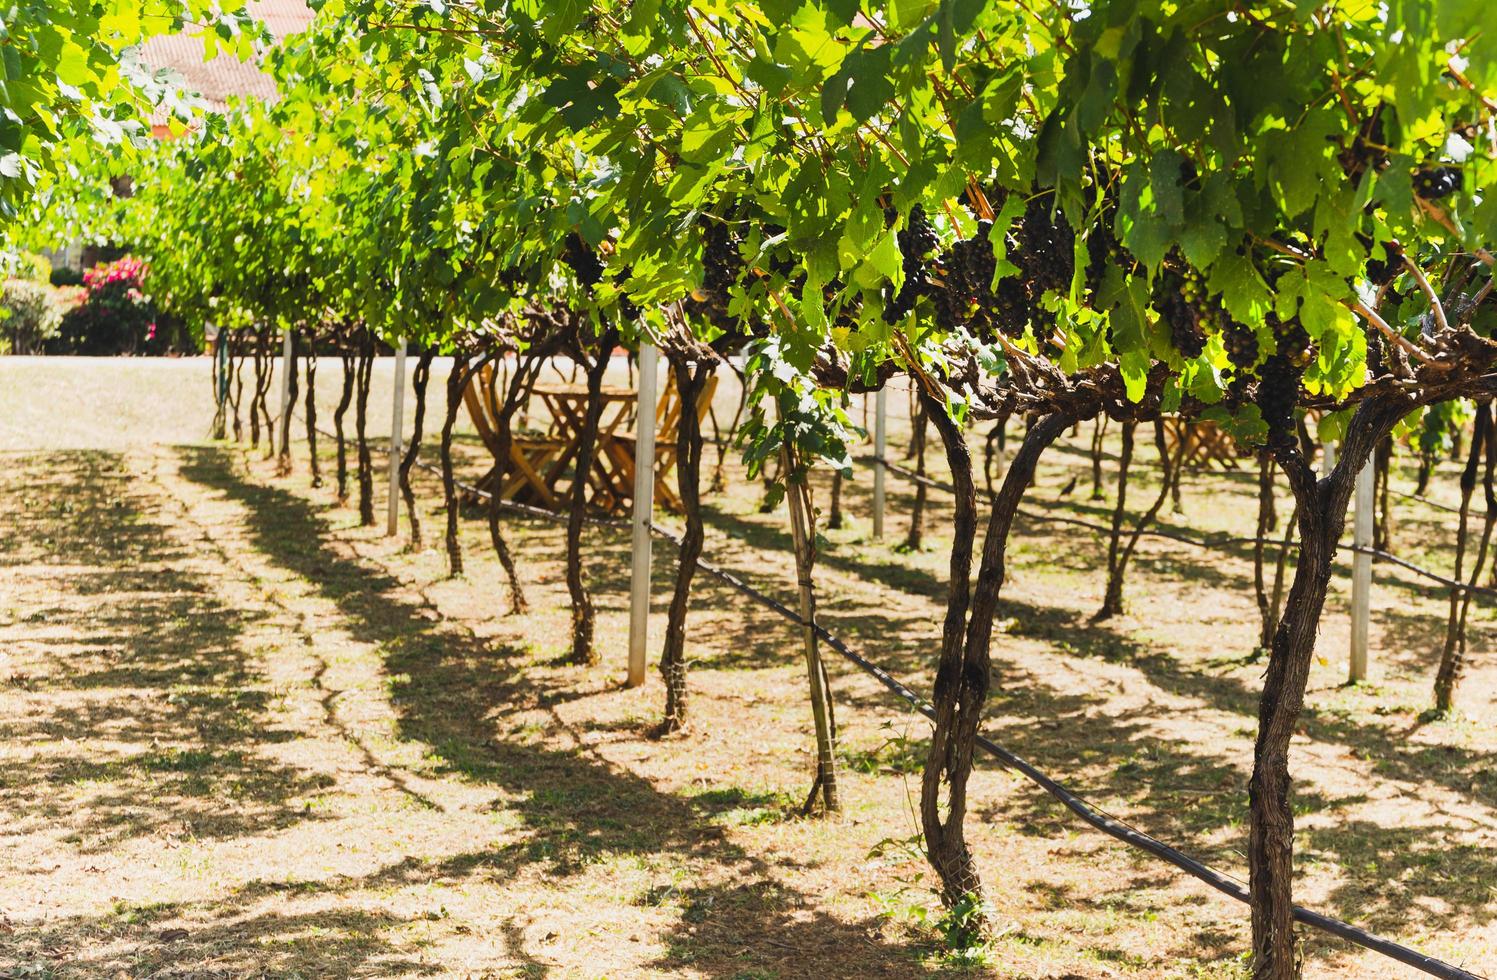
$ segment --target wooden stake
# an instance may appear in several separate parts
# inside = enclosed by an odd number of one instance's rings
[[[396,342],[394,386],[391,431],[389,447],[388,478],[387,537],[397,536],[398,531],[400,499],[399,474],[402,449],[403,409],[407,347],[406,341],[402,338]]]
[[[632,557],[628,671],[626,687],[637,687],[645,681],[652,549],[651,524],[653,513],[658,347],[642,342],[639,351],[639,369],[637,394],[632,545]]]

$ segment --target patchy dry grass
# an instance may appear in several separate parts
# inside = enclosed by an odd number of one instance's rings
[[[588,573],[598,594],[604,667],[590,671],[560,665],[570,628],[558,527],[509,521],[535,612],[511,618],[481,521],[464,523],[468,576],[449,579],[440,548],[413,550],[364,528],[299,472],[278,480],[265,462],[230,446],[0,454],[0,975],[74,977],[894,977],[973,973],[1005,977],[1239,977],[1248,929],[1244,908],[1085,828],[1019,777],[986,766],[973,779],[973,840],[1004,929],[982,964],[961,964],[942,950],[911,811],[927,729],[868,679],[833,661],[847,814],[832,822],[797,817],[813,758],[797,635],[769,613],[707,579],[696,590],[690,627],[692,727],[683,737],[648,739],[663,696],[658,683],[622,690],[629,543],[622,532],[590,530]],[[1260,664],[1244,662],[1256,631],[1247,556],[1198,553],[1146,541],[1130,581],[1130,614],[1096,626],[1105,557],[1091,533],[1024,526],[994,648],[996,687],[987,730],[1117,815],[1244,878],[1245,806]],[[1442,601],[1403,575],[1377,571],[1373,684],[1344,687],[1345,582],[1336,585],[1294,759],[1302,901],[1478,970],[1497,970],[1497,728],[1491,611],[1473,611],[1474,664],[1456,721],[1421,723],[1442,628]],[[851,526],[829,534],[818,576],[825,623],[920,690],[928,686],[945,576],[945,502],[934,498],[926,550],[909,555],[867,538],[866,478],[847,488]],[[756,489],[739,482],[713,498],[707,552],[774,594],[789,594],[792,579],[784,514],[758,514]],[[1242,531],[1251,525],[1253,481],[1239,474],[1189,479],[1180,527]],[[1047,457],[1033,495],[1046,503],[1077,474],[1070,512],[1103,514],[1086,496],[1085,432]],[[1400,550],[1439,567],[1449,562],[1450,519],[1412,504],[1401,509]],[[1407,975],[1343,944],[1310,939],[1307,976]],[[898,541],[910,499],[896,478],[889,538]],[[420,497],[434,539],[439,493],[423,476]],[[669,547],[656,544],[656,580],[663,591],[674,567]]]

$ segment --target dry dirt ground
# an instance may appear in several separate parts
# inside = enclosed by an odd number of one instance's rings
[[[1085,826],[1023,779],[984,762],[974,779],[969,827],[1002,932],[983,956],[964,962],[943,944],[912,815],[927,726],[846,663],[832,658],[846,814],[829,821],[798,816],[813,755],[798,635],[787,623],[712,580],[699,581],[689,625],[692,728],[685,736],[651,740],[663,695],[658,679],[625,691],[627,532],[589,530],[588,574],[600,605],[600,669],[564,666],[570,619],[557,526],[509,518],[533,612],[512,617],[479,515],[463,522],[467,575],[449,578],[442,550],[385,538],[308,481],[304,448],[289,478],[243,446],[138,444],[111,450],[37,448],[0,453],[0,977],[583,977],[842,978],[971,975],[1025,978],[1240,977],[1248,935],[1246,908]],[[1146,539],[1129,582],[1129,614],[1095,625],[1106,555],[1100,537],[1082,529],[1023,524],[994,649],[995,689],[985,730],[1110,812],[1244,879],[1246,792],[1261,664],[1248,661],[1257,629],[1247,554],[1197,552]],[[1345,687],[1346,579],[1334,586],[1294,757],[1300,901],[1480,972],[1497,973],[1497,677],[1490,606],[1473,611],[1474,663],[1456,720],[1423,722],[1446,598],[1381,565],[1375,577],[1374,682]],[[908,483],[892,479],[888,541],[869,540],[866,470],[846,489],[850,526],[828,533],[817,575],[824,623],[921,692],[928,691],[944,586],[947,502],[933,495],[924,550],[897,550],[911,503]],[[712,495],[707,554],[785,599],[793,585],[785,513],[758,513],[759,488],[730,466],[728,492]],[[1250,531],[1254,481],[1242,473],[1189,476],[1177,528]],[[1088,500],[1085,430],[1047,456],[1032,496],[1036,503],[1096,518],[1108,503]],[[1451,563],[1452,517],[1420,505],[1400,503],[1399,553],[1441,569]],[[1308,936],[1307,977],[1417,976],[1353,947]],[[428,543],[440,534],[439,487],[423,475],[418,490]],[[673,555],[656,542],[656,651]],[[1151,497],[1151,451],[1129,499]],[[466,443],[464,472],[480,472],[479,449]],[[1454,485],[1447,467],[1434,491],[1447,501]]]

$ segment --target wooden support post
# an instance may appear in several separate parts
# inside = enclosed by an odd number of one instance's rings
[[[294,331],[288,327],[284,332],[283,348],[281,361],[280,412],[278,419],[289,444],[290,426],[284,422],[291,410],[290,398],[291,368],[294,354],[293,345]],[[269,442],[273,447],[275,439],[275,426],[272,426],[269,436]],[[289,445],[281,447],[282,452],[289,452]]]
[[[1329,476],[1335,467],[1337,458],[1336,445],[1333,441],[1326,441],[1323,445],[1323,456],[1320,474],[1322,478]]]
[[[400,500],[399,473],[402,449],[403,413],[407,344],[403,337],[395,345],[395,366],[391,432],[389,447],[388,476],[387,537],[397,536],[398,531]]]
[[[885,507],[885,485],[886,475],[884,461],[887,450],[887,386],[878,389],[875,398],[875,428],[874,447],[875,459],[873,494],[872,536],[875,540],[882,539]]]
[[[1372,556],[1364,552],[1355,552],[1352,561],[1352,595],[1349,681],[1354,683],[1367,680]],[[1354,515],[1354,546],[1369,550],[1373,545],[1374,521],[1374,464],[1370,459],[1356,477]]]
[[[639,349],[635,452],[628,674],[625,687],[635,687],[645,683],[652,544],[651,527],[653,508],[658,357],[658,347],[642,341]]]

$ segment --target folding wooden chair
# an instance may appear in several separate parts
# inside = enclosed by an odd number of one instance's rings
[[[554,488],[556,460],[566,446],[563,440],[544,436],[513,433],[510,440],[508,473],[502,486],[495,487],[494,475],[497,465],[479,481],[478,488],[486,492],[498,493],[501,499],[523,501],[528,499],[550,509],[558,509],[559,501]],[[501,449],[495,412],[497,402],[494,392],[495,375],[493,364],[482,366],[464,390],[464,403],[480,437],[496,460]]]

